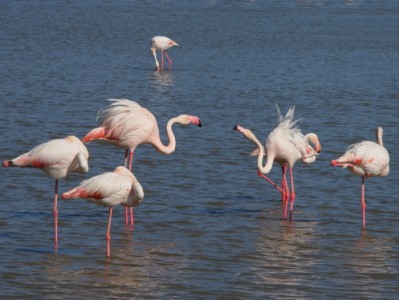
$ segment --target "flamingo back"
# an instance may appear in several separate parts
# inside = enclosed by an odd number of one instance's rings
[[[141,106],[137,103],[133,101],[125,99],[110,99],[113,103],[102,109],[98,112],[97,119],[98,126],[105,127],[105,139],[125,149],[133,150],[140,144],[150,143],[152,138],[154,135],[159,137],[159,131],[156,119],[151,112]]]
[[[388,151],[382,146],[374,142],[370,141],[364,141],[359,143],[353,144],[348,147],[344,155],[343,155],[336,160],[337,162],[342,164],[343,167],[347,167],[352,172],[357,175],[370,177],[377,176],[387,176],[389,173],[389,160],[390,160]]]

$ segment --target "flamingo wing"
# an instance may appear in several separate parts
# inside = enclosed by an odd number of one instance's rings
[[[118,145],[124,148],[132,149],[141,144],[149,142],[149,138],[155,133],[159,134],[157,122],[153,114],[146,109],[142,107],[136,102],[125,99],[110,99],[112,103],[100,110],[97,117],[97,121],[100,126],[105,128],[105,139],[107,139],[116,141]]]
[[[121,204],[126,202],[132,188],[132,181],[129,177],[116,174],[113,172],[107,172],[83,181],[79,186],[69,191],[62,194],[63,199],[82,198],[98,205],[107,206],[109,207]]]

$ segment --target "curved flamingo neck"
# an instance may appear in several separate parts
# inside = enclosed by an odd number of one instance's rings
[[[158,139],[157,143],[154,143],[154,146],[158,152],[159,152],[166,155],[170,154],[174,152],[176,147],[176,139],[172,129],[173,124],[177,123],[181,123],[181,121],[178,116],[174,118],[170,119],[167,123],[166,128],[167,136],[169,141],[169,145],[164,145],[158,135]]]
[[[377,142],[379,145],[383,146],[383,138],[382,140],[383,131],[381,127],[378,127],[376,132],[376,136]]]
[[[158,70],[159,68],[159,63],[157,59],[156,51],[155,47],[151,47],[151,50],[155,60],[155,63]]]
[[[259,148],[259,152],[257,162],[257,166],[260,172],[264,174],[268,174],[272,168],[273,163],[274,159],[274,155],[272,153],[268,153],[265,165],[263,165],[263,158],[265,154],[264,148],[260,142],[256,137],[256,136],[252,134],[251,136],[247,136],[247,138],[254,142],[258,147]]]

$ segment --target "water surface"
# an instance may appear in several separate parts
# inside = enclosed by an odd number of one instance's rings
[[[394,298],[399,292],[398,170],[399,51],[399,5],[394,1],[203,1],[195,4],[181,1],[22,1],[3,1],[0,5],[1,79],[0,160],[10,159],[48,140],[72,134],[82,137],[95,125],[96,114],[109,98],[128,98],[151,110],[157,118],[165,142],[164,127],[168,119],[182,113],[201,116],[203,128],[176,126],[177,148],[173,155],[163,157],[146,144],[135,152],[134,172],[145,189],[145,200],[135,211],[135,229],[124,227],[121,208],[115,209],[112,231],[111,258],[105,256],[105,230],[108,210],[80,200],[59,203],[59,250],[54,252],[52,206],[53,180],[34,169],[0,169],[0,274],[1,296],[5,298],[99,298],[264,299]],[[304,133],[315,132],[319,135],[323,149],[315,164],[307,165],[297,164],[295,168],[297,196],[293,222],[282,220],[279,194],[256,174],[256,159],[247,154],[255,148],[232,128],[237,123],[252,129],[262,142],[277,123],[276,102],[284,112],[294,104]],[[361,230],[360,191],[361,179],[344,170],[331,168],[328,162],[342,154],[348,145],[365,139],[374,140],[376,126],[384,127],[384,142],[391,155],[391,173],[386,177],[366,180],[367,230]],[[123,162],[123,150],[103,143],[92,143],[87,146],[91,154],[89,175],[72,175],[60,184],[61,192],[71,188],[84,179],[112,169]],[[151,36],[167,35],[180,44],[169,52],[174,63],[171,71],[157,72],[149,48]],[[276,165],[269,176],[279,181],[280,171]]]

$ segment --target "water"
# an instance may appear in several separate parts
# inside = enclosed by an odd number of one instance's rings
[[[126,98],[135,100],[152,111],[157,118],[165,142],[164,127],[169,118],[182,113],[201,116],[203,128],[176,126],[177,151],[169,156],[162,156],[147,145],[136,150],[134,172],[145,189],[145,200],[136,210],[134,230],[123,225],[122,209],[116,207],[112,227],[111,258],[105,256],[105,233],[108,210],[80,200],[60,201],[59,250],[53,251],[52,196],[54,181],[35,169],[1,169],[0,198],[0,293],[3,298],[97,298],[264,299],[394,298],[399,292],[398,154],[399,64],[399,5],[394,1],[203,1],[196,3],[177,1],[20,1],[0,2],[1,78],[0,160],[10,159],[47,140],[73,134],[81,137],[95,126],[96,112],[105,105],[108,98]],[[297,196],[293,222],[282,220],[278,193],[256,175],[256,160],[247,154],[255,148],[232,128],[237,123],[252,129],[262,142],[276,124],[276,102],[284,112],[296,104],[296,118],[303,118],[302,132],[317,132],[322,144],[322,152],[315,164],[295,166]],[[365,139],[373,140],[376,126],[384,127],[384,142],[391,155],[391,173],[386,177],[366,180],[367,230],[361,230],[360,179],[345,170],[330,168],[329,161],[341,155],[349,144]],[[89,175],[73,174],[59,184],[64,192],[84,179],[112,169],[123,162],[123,150],[101,143],[88,144],[91,157]],[[167,35],[180,44],[169,52],[174,63],[171,71],[157,72],[149,48],[151,36]],[[270,175],[278,181],[280,172],[276,165]]]

